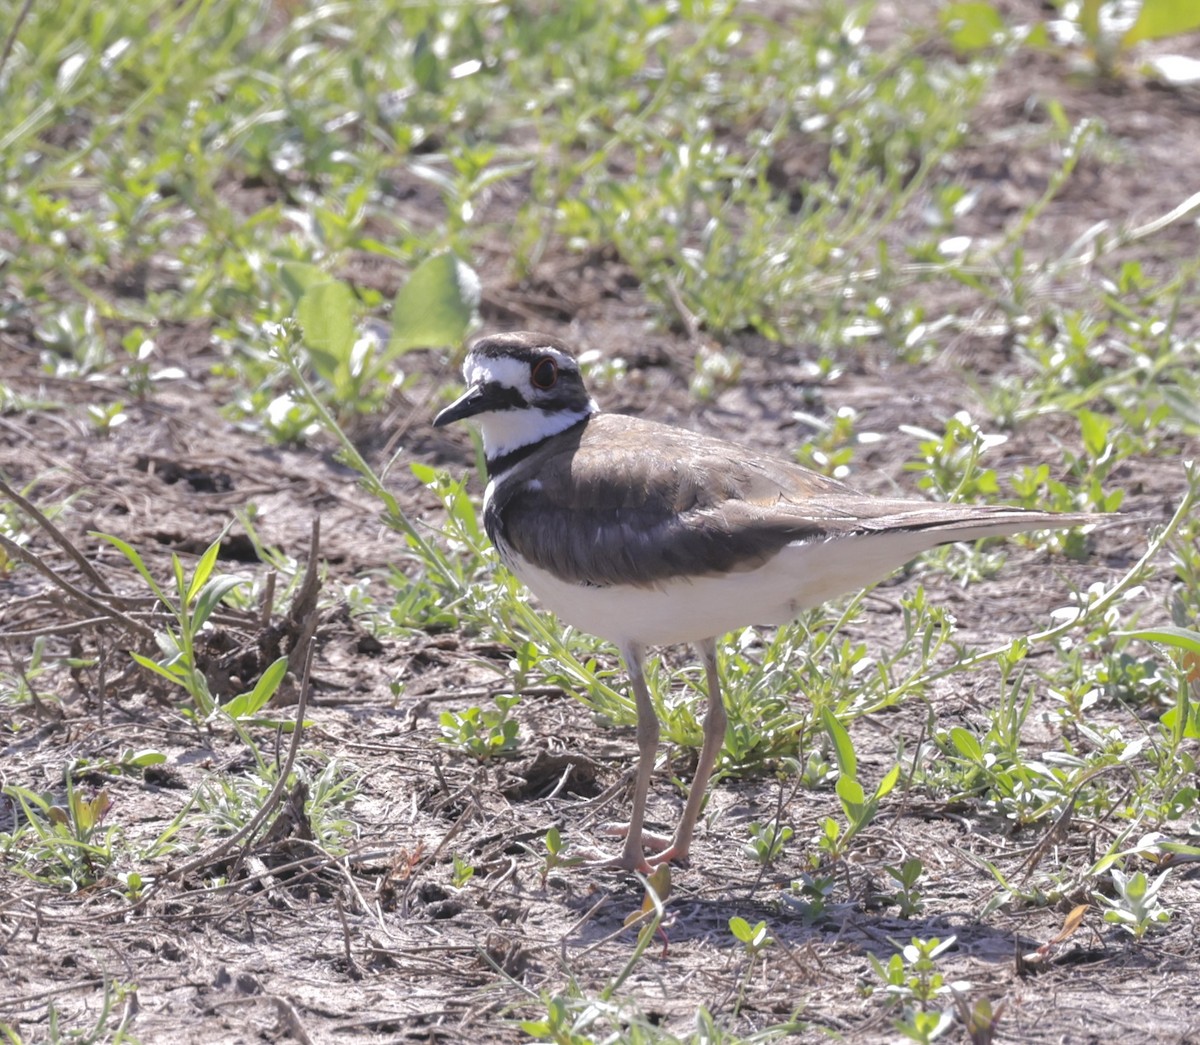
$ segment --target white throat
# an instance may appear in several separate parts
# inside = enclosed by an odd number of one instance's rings
[[[497,460],[516,450],[559,434],[599,410],[594,401],[589,401],[587,408],[583,410],[546,412],[535,407],[517,410],[508,410],[485,413],[478,416],[485,455],[489,461]]]

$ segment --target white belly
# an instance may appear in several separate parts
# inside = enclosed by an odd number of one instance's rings
[[[786,622],[804,610],[876,582],[935,542],[926,534],[895,533],[788,545],[768,563],[754,570],[711,577],[671,580],[656,588],[626,586],[590,587],[567,582],[514,556],[513,570],[546,607],[572,626],[617,644],[668,645],[717,637],[748,625],[774,625]]]

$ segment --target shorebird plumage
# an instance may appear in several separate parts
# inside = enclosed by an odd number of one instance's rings
[[[723,741],[727,721],[716,666],[716,639],[743,626],[780,624],[829,599],[874,583],[919,554],[939,544],[1096,522],[1091,515],[1047,513],[993,505],[958,505],[871,496],[785,460],[756,453],[734,444],[639,418],[602,413],[586,390],[578,365],[564,342],[547,334],[513,333],[487,336],[473,344],[463,368],[468,391],[435,418],[435,426],[473,417],[480,425],[489,477],[484,506],[484,525],[502,560],[562,620],[616,644],[628,668],[637,706],[639,759],[631,819],[622,852],[611,865],[644,869],[643,819],[659,730],[643,671],[646,646],[694,643],[707,670],[708,700],[702,751],[678,830],[654,860],[686,859],[705,788]]]

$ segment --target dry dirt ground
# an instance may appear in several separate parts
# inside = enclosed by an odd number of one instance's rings
[[[84,410],[96,387],[45,376],[31,331],[0,332],[0,379],[52,407],[0,416],[0,474],[39,505],[65,505],[57,520],[67,538],[118,592],[145,593],[120,555],[87,533],[115,533],[142,550],[160,578],[173,551],[189,561],[251,501],[257,506],[261,540],[303,560],[313,518],[320,516],[323,584],[304,747],[358,769],[357,838],[347,859],[326,859],[285,803],[267,840],[217,855],[133,907],[111,877],[70,896],[0,869],[0,1016],[31,1041],[46,1039],[51,1002],[71,1029],[96,1021],[108,979],[138,987],[118,1003],[142,1042],[524,1040],[512,1017],[545,1014],[539,995],[565,991],[571,976],[586,994],[609,984],[632,952],[633,931],[620,928],[643,894],[632,876],[575,869],[541,875],[540,840],[555,823],[587,834],[595,811],[582,803],[620,780],[633,761],[633,732],[606,729],[566,694],[544,689],[522,699],[523,744],[517,756],[481,764],[437,741],[439,713],[500,692],[506,652],[451,633],[377,643],[354,624],[338,593],[395,563],[401,542],[379,523],[379,507],[320,441],[301,449],[272,449],[222,416],[229,389],[211,373],[220,358],[203,327],[157,331],[163,364],[181,368],[107,438],[97,438]],[[717,786],[689,868],[676,871],[670,924],[619,991],[639,998],[647,1015],[682,1032],[701,1003],[744,1032],[799,1014],[812,1027],[797,1040],[894,1040],[891,1010],[858,988],[874,979],[868,960],[913,937],[957,936],[957,946],[938,961],[943,973],[1006,1006],[997,1041],[1200,1041],[1200,888],[1181,877],[1169,930],[1136,947],[1090,914],[1087,926],[1040,969],[1019,959],[1055,935],[1070,904],[979,913],[995,886],[983,859],[1015,873],[1043,832],[1014,835],[975,809],[951,810],[922,798],[893,796],[842,870],[830,916],[812,925],[780,898],[803,869],[820,818],[836,810],[832,794],[806,792],[784,810],[796,836],[766,876],[742,852],[747,823],[775,815],[780,786],[769,776]],[[235,736],[190,727],[172,705],[178,698],[130,666],[122,650],[137,643],[113,625],[85,626],[87,612],[26,566],[0,579],[5,673],[28,661],[32,631],[105,664],[44,681],[56,698],[0,710],[0,771],[6,784],[61,791],[63,767],[74,758],[100,763],[132,748],[164,751],[166,766],[143,776],[96,768],[78,786],[109,791],[114,803],[108,822],[141,841],[157,837],[204,780],[252,768]],[[631,376],[608,404],[784,451],[805,437],[790,420],[807,348],[746,343],[744,381],[701,410],[687,396],[692,349],[683,336],[647,328],[648,307],[613,258],[558,255],[524,286],[486,283],[485,327],[536,326],[630,361]],[[1026,131],[1040,83],[1060,96],[1071,117],[1097,116],[1121,148],[1103,162],[1090,159],[1044,217],[1045,243],[1066,244],[1099,218],[1150,219],[1175,206],[1200,169],[1200,108],[1194,99],[1134,83],[1111,94],[1065,81],[1049,57],[1029,55],[1008,70],[977,116],[978,126]],[[1114,577],[1145,547],[1141,534],[1123,527],[1102,535],[1088,562],[1064,565],[1015,548],[1002,575],[964,590],[934,582],[929,596],[952,609],[970,643],[998,641],[1036,629],[1069,588]],[[1012,367],[1004,345],[979,338],[920,369],[893,365],[886,345],[868,346],[818,409],[853,404],[865,430],[887,432],[904,423],[936,427],[958,407],[968,377]],[[1043,190],[1054,160],[1018,133],[980,135],[979,157],[954,173],[980,191],[979,231],[995,231]],[[471,466],[465,437],[429,430],[432,392],[447,379],[448,357],[425,355],[426,380],[360,443],[378,465],[396,437],[413,458],[460,471]],[[288,623],[230,612],[219,625],[227,648],[212,655],[228,674],[249,673],[277,647]],[[1122,476],[1132,510],[1164,521],[1183,488],[1177,467],[1145,461]],[[855,726],[869,778],[893,756],[895,735],[920,736],[924,711],[906,708]],[[884,866],[914,853],[926,861],[924,916],[904,920],[884,900]],[[994,673],[955,676],[930,695],[943,719],[973,721],[998,690]],[[1070,433],[1048,421],[1026,428],[993,464],[1002,473],[1054,455]],[[730,916],[767,920],[777,942],[745,983],[740,1015],[732,1018],[747,960],[727,929]],[[876,490],[907,483],[891,440],[857,462],[859,484]],[[1195,250],[1194,224],[1136,251],[1146,265],[1164,270]],[[885,645],[898,627],[886,587],[851,637]],[[437,504],[400,467],[390,481],[408,514],[437,523]],[[224,539],[221,569],[266,573],[237,522]],[[29,547],[79,585],[88,580],[42,530]],[[681,805],[663,771],[655,779],[652,820],[669,826]],[[454,853],[476,869],[461,889],[450,883]],[[113,868],[153,876],[182,863],[166,855],[149,866]],[[1077,829],[1061,845],[1086,848],[1090,832]],[[0,805],[0,830],[11,830],[17,811]],[[1180,329],[1200,331],[1200,316],[1180,316]],[[216,834],[201,844],[202,856],[220,849]]]

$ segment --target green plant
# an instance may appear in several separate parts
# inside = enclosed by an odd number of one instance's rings
[[[137,550],[119,537],[98,533],[94,535],[113,545],[128,559],[175,622],[155,635],[163,658],[157,661],[133,650],[130,655],[138,664],[176,686],[182,687],[192,700],[192,707],[183,709],[185,714],[198,719],[210,717],[218,706],[209,689],[208,682],[198,663],[196,652],[197,636],[226,594],[243,581],[242,577],[213,575],[222,540],[215,539],[200,557],[189,579],[179,556],[173,553],[171,561],[174,591],[171,595],[157,582]]]
[[[835,788],[847,822],[844,830],[831,818],[826,818],[818,845],[834,861],[844,858],[854,837],[874,819],[880,802],[895,786],[899,778],[900,766],[896,765],[886,774],[872,795],[868,797],[857,777],[857,758],[847,730],[828,709],[822,709],[822,722],[833,743],[840,771]]]
[[[103,984],[103,992],[99,1009],[90,1027],[75,1029],[69,1028],[57,1005],[52,1000],[47,1007],[47,1041],[55,1043],[64,1042],[77,1042],[83,1045],[102,1042],[108,1045],[136,1045],[137,1038],[128,1031],[136,1014],[137,984],[115,980],[105,976]],[[13,1045],[21,1045],[21,1039],[10,1033],[7,1024],[0,1024],[0,1031],[4,1031]],[[119,1019],[114,1023],[115,1010],[121,1008]]]
[[[114,758],[103,757],[95,758],[82,757],[74,761],[71,772],[75,778],[87,772],[97,772],[118,775],[130,775],[141,776],[147,768],[164,764],[168,757],[162,752],[151,749],[136,750],[131,748],[125,748]]]
[[[746,954],[754,962],[764,950],[775,942],[769,935],[766,921],[760,921],[752,926],[744,919],[739,916],[734,916],[729,919],[729,928],[734,937],[742,944]]]
[[[875,972],[883,983],[883,988],[889,999],[898,1003],[914,1002],[923,1007],[940,997],[948,995],[955,990],[969,989],[969,983],[947,983],[944,976],[937,968],[936,959],[956,943],[956,937],[950,937],[943,941],[937,938],[925,939],[913,937],[910,943],[891,955],[886,964],[872,954],[868,956]]]
[[[782,854],[784,847],[794,834],[793,829],[776,821],[767,823],[753,822],[749,825],[750,841],[743,847],[743,851],[753,860],[764,865],[770,865]]]
[[[1200,27],[1200,16],[1191,5],[1173,0],[1145,0],[1140,4],[1137,16],[1131,20],[1123,17],[1112,0],[1060,0],[1060,11],[1066,24],[1074,29],[1074,33],[1064,34],[1067,45],[1083,42],[1101,78],[1112,79],[1116,77],[1119,60],[1139,42],[1185,34]]]
[[[382,401],[399,356],[410,349],[458,345],[468,330],[479,296],[479,280],[471,269],[449,252],[431,256],[413,270],[393,301],[391,333],[386,345],[377,337],[360,332],[354,318],[359,305],[350,285],[330,277],[316,265],[292,261],[281,266],[280,279],[292,298],[307,358],[321,382],[320,387],[342,415],[373,410]]]
[[[482,761],[499,754],[512,753],[519,745],[520,724],[510,713],[520,702],[519,695],[501,696],[494,697],[495,709],[488,709],[472,706],[461,712],[445,711],[439,717],[442,742],[455,746]]]
[[[287,671],[287,657],[280,657],[265,669],[252,689],[234,696],[224,705],[219,705],[210,691],[208,681],[197,655],[197,639],[212,615],[227,596],[247,580],[243,576],[213,574],[221,544],[221,537],[214,540],[200,557],[189,579],[179,556],[173,553],[171,560],[174,590],[171,594],[156,581],[137,550],[124,540],[108,534],[95,534],[122,552],[146,582],[174,622],[154,634],[162,656],[158,661],[135,651],[129,653],[137,664],[185,690],[193,704],[182,711],[195,721],[209,723],[218,718],[229,720],[250,747],[255,748],[242,728],[241,722],[274,726],[281,725],[274,720],[261,720],[255,717],[276,692]]]
[[[801,911],[805,924],[812,925],[821,921],[827,916],[837,881],[832,875],[823,875],[805,874],[791,884],[791,890],[786,898],[789,905]],[[837,822],[827,817],[823,825],[823,830],[838,830]],[[813,859],[814,867],[818,860]]]
[[[760,921],[752,926],[744,919],[739,916],[734,916],[729,919],[729,929],[733,936],[742,944],[744,952],[749,960],[745,971],[740,980],[738,996],[734,1006],[735,1014],[740,1011],[744,1001],[746,988],[762,953],[775,942],[769,934],[766,922]]]
[[[868,957],[890,1003],[902,1011],[895,1025],[901,1033],[912,1040],[924,1043],[933,1041],[945,1031],[953,1020],[954,1010],[950,1006],[933,1007],[935,1002],[948,999],[970,989],[972,984],[964,981],[948,983],[936,964],[936,959],[956,942],[955,936],[942,941],[936,938],[927,940],[914,937],[911,942],[892,955],[885,964],[872,953]],[[868,994],[879,988],[869,986]]]
[[[900,917],[909,919],[920,912],[924,906],[923,900],[916,887],[924,868],[922,861],[916,857],[910,857],[898,866],[885,865],[884,871],[899,885],[899,892],[893,895],[892,901],[898,905]]]
[[[997,1026],[1006,1008],[1006,1002],[1001,1002],[993,1006],[992,1001],[985,995],[979,997],[973,1003],[960,995],[955,995],[955,1006],[961,1023],[972,1045],[991,1045],[996,1033]]]
[[[579,866],[583,861],[583,856],[570,854],[570,843],[563,839],[561,834],[557,827],[551,826],[544,837],[545,852],[542,865],[541,883],[544,888],[548,877],[555,868]]]
[[[454,887],[461,889],[468,883],[475,873],[475,867],[468,863],[457,854],[453,855],[453,861],[451,873],[451,882]]]
[[[36,683],[40,675],[49,669],[45,662],[46,640],[44,636],[37,636],[31,644],[28,662],[23,665],[17,664],[10,670],[0,672],[0,697],[4,702],[19,705],[39,702],[39,697]],[[4,553],[0,549],[0,557]]]
[[[796,457],[799,463],[824,474],[844,480],[849,476],[857,445],[868,441],[869,433],[856,433],[857,412],[850,406],[841,406],[837,410],[831,423],[826,424],[805,416],[804,420],[819,424],[820,431],[797,451]]]
[[[144,890],[147,884],[143,879],[140,873],[135,871],[117,873],[117,880],[123,888],[123,894],[128,901],[135,904],[142,898]]]
[[[114,802],[107,789],[86,793],[77,788],[69,766],[65,773],[65,802],[57,803],[48,795],[41,795],[17,785],[7,785],[2,793],[21,810],[25,822],[8,835],[0,835],[0,850],[9,855],[17,873],[56,888],[73,890],[94,884],[108,872],[122,837],[121,828],[103,825]]]
[[[109,434],[127,420],[124,402],[114,402],[105,405],[95,404],[90,404],[87,409],[89,419],[97,433],[101,435]]]
[[[952,1010],[931,1011],[917,1008],[896,1021],[896,1028],[906,1037],[923,1045],[932,1042],[941,1036],[953,1024],[954,1014]]]
[[[1149,931],[1164,927],[1170,920],[1171,914],[1161,903],[1158,895],[1170,872],[1166,870],[1153,879],[1149,879],[1142,870],[1129,875],[1114,866],[1110,872],[1113,887],[1116,895],[1111,898],[1098,891],[1092,891],[1093,899],[1105,909],[1104,918],[1106,922],[1117,925],[1139,940]]]
[[[326,851],[336,854],[344,852],[359,830],[358,824],[349,814],[359,791],[360,772],[342,758],[330,758],[317,761],[307,758],[297,764],[287,782],[288,789],[304,798],[304,815],[316,841]],[[253,819],[271,793],[278,778],[278,769],[274,764],[259,760],[255,766],[240,774],[214,776],[203,783],[196,796],[196,805],[203,822],[202,833],[220,836],[234,834]]]
[[[946,421],[944,435],[909,428],[908,433],[919,437],[918,459],[906,463],[905,469],[919,474],[916,486],[948,501],[994,498],[1000,489],[994,469],[980,468],[979,461],[989,449],[1006,441],[1007,436],[984,433],[967,412],[961,411]]]
[[[1180,627],[1164,627],[1117,632],[1116,636],[1123,639],[1132,639],[1161,644],[1180,651],[1180,670],[1173,703],[1163,714],[1160,719],[1174,750],[1178,749],[1184,739],[1200,739],[1200,632]]]

